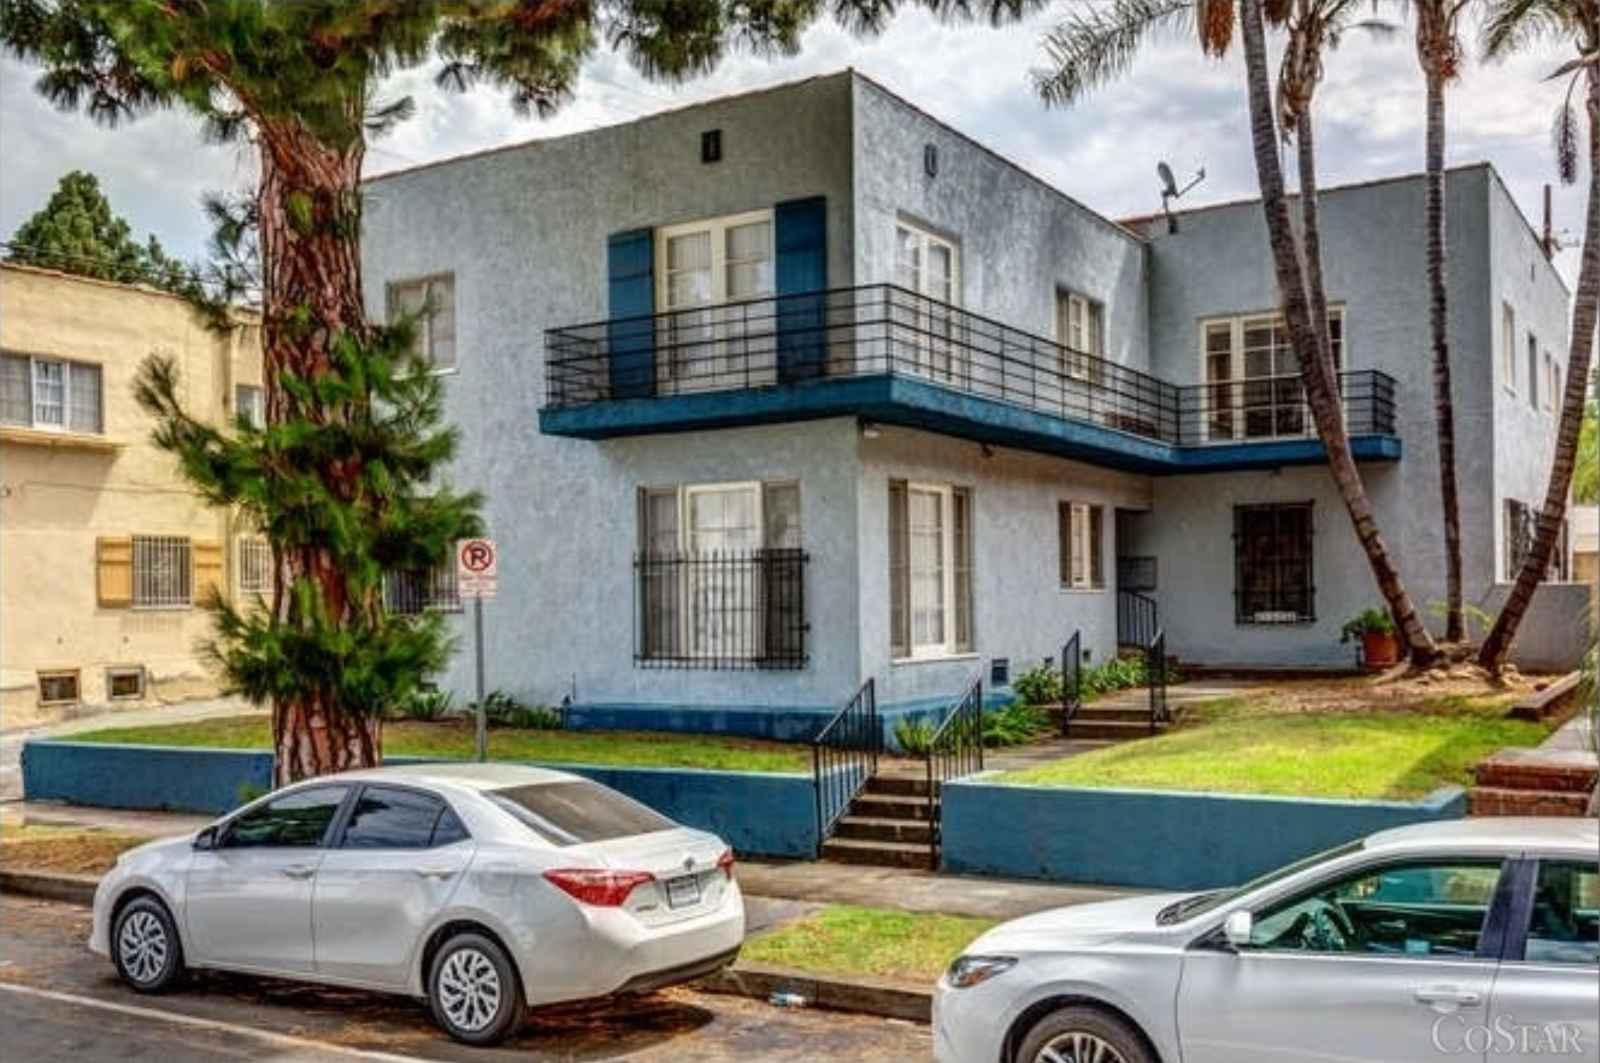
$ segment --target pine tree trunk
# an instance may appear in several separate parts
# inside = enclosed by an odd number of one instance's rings
[[[1448,299],[1446,277],[1446,219],[1444,195],[1445,91],[1443,76],[1432,70],[1426,72],[1427,90],[1425,204],[1426,247],[1435,413],[1446,568],[1446,640],[1457,643],[1464,639],[1461,527],[1455,457],[1455,432],[1447,315]]]
[[[1534,540],[1513,587],[1479,653],[1478,664],[1497,674],[1504,666],[1518,628],[1553,557],[1573,477],[1587,391],[1590,380],[1590,366],[1600,302],[1600,78],[1591,66],[1587,74],[1586,110],[1589,122],[1588,146],[1590,185],[1580,269],[1573,306],[1565,387],[1554,455],[1544,504],[1538,513]],[[1586,41],[1585,55],[1600,42]]]
[[[1277,147],[1277,131],[1270,92],[1261,0],[1241,0],[1241,28],[1246,60],[1252,140],[1264,210],[1289,339],[1296,353],[1314,420],[1328,456],[1330,470],[1380,590],[1416,664],[1428,663],[1437,657],[1437,650],[1403,585],[1378,528],[1349,445],[1336,388],[1316,340],[1304,274],[1291,223]]]
[[[305,418],[324,420],[344,416],[338,408],[301,407],[278,383],[286,370],[311,379],[328,370],[333,342],[342,334],[368,336],[359,262],[359,180],[364,145],[358,140],[342,150],[329,147],[292,121],[260,120],[261,183],[258,191],[263,275],[263,337],[268,423]],[[381,721],[339,704],[331,690],[312,687],[295,698],[276,698],[273,709],[276,784],[282,785],[313,776],[377,765],[381,760]],[[279,576],[287,585],[306,578],[319,587],[329,623],[339,627],[362,615],[375,620],[381,602],[350,598],[343,569],[332,550],[316,545],[281,549]],[[358,488],[360,468],[355,459],[333,465],[323,476],[324,486],[336,499],[351,500]],[[308,624],[291,592],[275,594],[276,622],[292,627]]]

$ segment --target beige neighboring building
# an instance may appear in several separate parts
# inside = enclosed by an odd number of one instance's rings
[[[226,336],[213,333],[183,299],[166,293],[22,266],[0,264],[0,714],[5,728],[62,715],[72,705],[135,702],[155,703],[214,693],[218,687],[197,647],[210,633],[210,615],[197,605],[214,584],[230,595],[265,587],[271,573],[261,540],[241,533],[232,514],[208,506],[180,476],[174,458],[151,443],[152,422],[133,399],[133,380],[143,358],[157,350],[177,358],[188,408],[217,423],[231,419],[236,409],[260,416],[262,368],[259,327],[244,327]]]
[[[1600,507],[1593,505],[1574,505],[1570,520],[1573,554],[1573,566],[1572,579],[1576,582],[1595,584],[1600,581]]]

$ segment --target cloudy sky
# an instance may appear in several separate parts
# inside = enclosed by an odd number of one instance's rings
[[[1203,60],[1191,38],[1161,40],[1148,49],[1127,78],[1069,110],[1045,110],[1032,93],[1026,72],[1042,61],[1038,40],[1053,18],[1048,12],[1006,30],[945,25],[913,11],[876,39],[859,40],[824,22],[807,33],[802,54],[788,60],[730,57],[714,75],[677,87],[645,82],[614,54],[599,52],[586,69],[575,101],[551,120],[521,119],[513,115],[503,95],[487,88],[462,96],[435,91],[426,70],[407,72],[388,86],[389,95],[415,93],[417,117],[371,148],[369,170],[380,172],[477,150],[611,124],[709,97],[853,66],[1103,212],[1116,217],[1159,208],[1155,164],[1165,158],[1182,177],[1204,166],[1209,176],[1187,202],[1211,202],[1255,194],[1240,60]],[[207,234],[196,204],[204,191],[241,188],[249,184],[253,162],[243,150],[203,145],[191,120],[177,112],[153,115],[116,130],[100,130],[80,115],[57,113],[31,90],[37,72],[7,57],[0,64],[0,230],[7,236],[48,197],[60,174],[79,167],[98,173],[114,205],[141,234],[149,230],[184,258],[199,255]],[[1352,36],[1329,60],[1318,116],[1323,183],[1332,184],[1415,170],[1421,165],[1423,93],[1408,32],[1384,41]],[[1548,50],[1491,67],[1472,62],[1450,99],[1449,162],[1493,161],[1534,224],[1540,219],[1542,186],[1553,177],[1548,130],[1565,85],[1542,81],[1563,56]],[[1556,187],[1556,228],[1579,233],[1584,205],[1582,190]],[[1568,250],[1561,263],[1570,276],[1577,256]]]

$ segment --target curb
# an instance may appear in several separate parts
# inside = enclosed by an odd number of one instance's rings
[[[926,1024],[931,1022],[932,993],[883,980],[846,981],[826,978],[791,970],[754,965],[735,965],[692,983],[698,989],[710,993],[769,1000],[777,993],[801,997],[805,1006]],[[90,875],[0,869],[0,893],[27,896],[87,907],[91,906],[99,879]]]

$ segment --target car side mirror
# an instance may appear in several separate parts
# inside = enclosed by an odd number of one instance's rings
[[[215,825],[202,829],[196,836],[192,845],[193,850],[206,851],[216,848],[218,829]]]
[[[1246,910],[1237,910],[1229,914],[1224,925],[1224,936],[1229,945],[1237,949],[1248,947],[1251,943],[1253,928],[1253,914]]]

